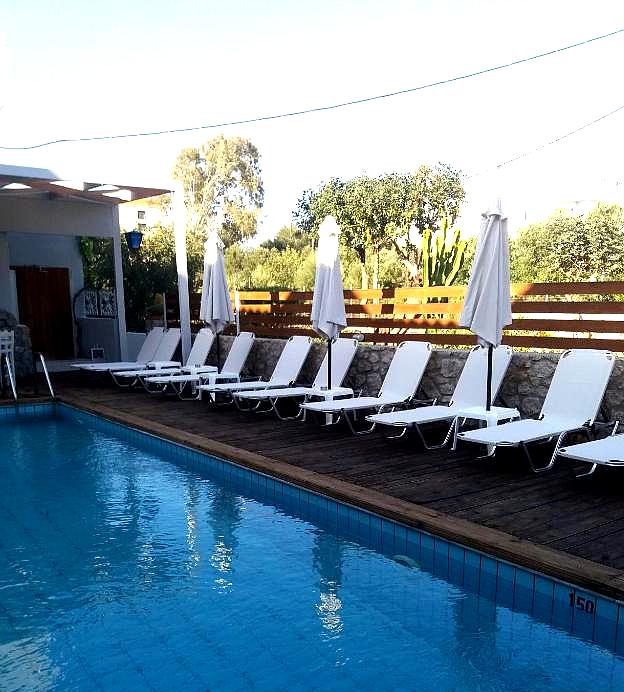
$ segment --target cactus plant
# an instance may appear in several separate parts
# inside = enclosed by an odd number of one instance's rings
[[[460,239],[460,229],[455,230],[447,243],[449,220],[444,218],[440,230],[435,232],[429,229],[424,231],[422,235],[422,287],[437,286],[448,286],[452,284],[461,269],[467,245],[467,241]]]

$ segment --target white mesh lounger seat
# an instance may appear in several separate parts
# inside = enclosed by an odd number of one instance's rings
[[[171,360],[180,342],[180,328],[172,328],[164,331],[153,358],[143,367],[110,369],[109,370],[114,381],[120,386],[130,386],[136,382],[138,378],[127,373],[135,372],[146,369],[161,369],[181,366],[180,362]]]
[[[163,327],[154,327],[148,332],[144,341],[136,357],[136,361],[130,362],[126,361],[108,362],[80,363],[74,363],[70,366],[83,370],[93,372],[110,372],[111,370],[134,369],[145,367],[147,363],[154,359],[157,349],[164,333]]]
[[[567,350],[561,355],[546,396],[539,418],[518,421],[457,434],[458,440],[486,445],[522,447],[531,468],[535,472],[545,471],[553,466],[566,435],[572,432],[583,432],[589,436],[600,408],[601,403],[615,360],[611,352],[602,350],[582,349]],[[533,442],[549,441],[556,438],[555,450],[548,464],[539,468],[534,465],[527,445]]]
[[[403,404],[411,400],[415,396],[431,354],[432,346],[427,342],[410,341],[400,343],[397,347],[393,358],[387,371],[378,396],[362,396],[331,401],[306,402],[300,405],[307,411],[328,414],[335,414],[334,424],[344,419],[352,432],[356,434],[364,434],[372,431],[376,424],[372,423],[370,427],[362,430],[355,430],[354,423],[358,411],[369,409],[375,409],[379,412],[386,407],[391,407]]]
[[[198,387],[201,392],[208,392],[212,401],[216,403],[219,397],[231,404],[234,400],[234,393],[240,391],[263,390],[271,388],[279,388],[289,386],[296,381],[310,350],[312,341],[310,337],[300,336],[292,336],[287,341],[281,353],[269,381],[258,380],[247,382],[240,382],[205,384]]]
[[[149,387],[148,378],[160,375],[165,371],[167,375],[182,374],[184,369],[179,362],[167,361],[160,362],[155,359],[145,368],[130,370],[112,371],[113,378],[119,386],[143,385],[148,391],[152,391]],[[210,328],[202,328],[197,334],[184,367],[191,367],[204,368],[208,371],[216,370],[216,367],[204,365],[207,359],[214,340],[214,334]],[[158,387],[159,392],[163,387]]]
[[[615,467],[619,467],[624,468],[624,434],[616,434],[617,428],[616,424],[613,433],[609,437],[573,445],[564,448],[560,448],[559,453],[560,456],[571,460],[584,462],[590,465],[589,469],[585,472],[576,474],[577,478],[589,476],[593,474],[598,466]]]
[[[287,387],[263,391],[239,392],[235,393],[235,402],[241,408],[245,402],[256,402],[249,410],[262,412],[274,411],[279,419],[303,418],[306,409],[301,409],[296,416],[283,416],[278,409],[278,401],[284,399],[325,397],[329,394],[327,389],[328,371],[328,357],[326,353],[311,386],[301,386]],[[341,386],[357,350],[358,340],[347,338],[338,338],[332,345],[332,387],[330,391],[332,397],[348,397],[353,396],[353,389]],[[269,405],[263,408],[263,403]]]
[[[202,392],[196,388],[202,383],[215,384],[220,380],[235,382],[239,382],[242,369],[254,343],[255,335],[250,332],[241,332],[234,340],[226,358],[221,372],[217,372],[216,366],[205,366],[199,367],[187,366],[178,374],[162,374],[146,379],[146,386],[150,389],[155,386],[160,386],[163,392],[169,388],[182,399],[199,399]],[[186,390],[190,388],[191,396],[186,396]]]
[[[368,421],[375,424],[403,428],[402,432],[395,437],[402,436],[410,427],[416,431],[425,449],[433,449],[445,446],[456,429],[458,413],[464,409],[482,409],[485,413],[485,386],[487,374],[487,349],[477,346],[470,351],[448,405],[435,405],[375,414],[367,417]],[[499,346],[493,350],[492,371],[492,401],[496,398],[512,357],[512,348],[508,346]],[[420,425],[447,420],[452,422],[441,444],[431,445],[426,442]]]

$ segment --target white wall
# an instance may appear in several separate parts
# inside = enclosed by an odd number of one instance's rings
[[[77,201],[58,198],[36,197],[28,198],[8,197],[0,199],[0,232],[20,232],[62,235],[110,237],[117,233],[116,214],[114,207],[87,201]]]
[[[0,233],[0,309],[7,310],[13,314],[13,307],[11,286],[9,270],[10,262],[10,256],[8,238],[7,234]]]

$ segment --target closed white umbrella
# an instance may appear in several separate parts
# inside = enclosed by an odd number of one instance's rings
[[[223,250],[223,244],[216,230],[211,230],[204,245],[205,254],[202,292],[199,318],[208,324],[217,337],[217,368],[220,364],[220,357],[219,334],[227,324],[234,321],[234,317],[224,265]]]
[[[311,313],[312,327],[318,334],[327,339],[328,355],[328,389],[332,389],[331,372],[331,349],[332,341],[339,337],[341,331],[347,326],[344,302],[344,296],[339,254],[339,243],[340,229],[335,218],[331,216],[327,216],[319,227],[319,235],[316,259],[316,270],[314,292]]]
[[[499,199],[494,206],[482,215],[483,219],[463,308],[460,318],[460,325],[469,329],[478,336],[479,343],[488,349],[488,366],[486,388],[486,408],[489,412],[491,406],[492,349],[501,344],[503,328],[512,322],[510,287],[509,252],[507,229],[507,220],[502,211]]]

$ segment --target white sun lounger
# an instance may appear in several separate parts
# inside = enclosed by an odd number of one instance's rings
[[[387,371],[378,396],[362,396],[331,401],[306,402],[300,405],[307,411],[312,411],[325,414],[334,414],[334,424],[344,419],[351,430],[355,434],[362,434],[370,432],[375,428],[375,422],[369,428],[362,430],[356,430],[353,423],[359,410],[376,409],[378,412],[385,408],[389,408],[409,402],[415,396],[431,354],[432,346],[427,342],[410,341],[400,343],[397,347],[393,358]]]
[[[593,474],[598,466],[615,467],[624,467],[624,434],[616,434],[617,430],[617,424],[609,437],[568,446],[559,450],[559,456],[575,461],[580,461],[590,465],[589,469],[585,472],[576,474],[577,478],[589,476]]]
[[[269,381],[258,380],[247,382],[237,382],[206,384],[198,386],[199,392],[208,392],[212,401],[216,403],[219,396],[224,397],[227,404],[233,402],[234,393],[240,391],[263,390],[271,388],[280,388],[292,385],[297,379],[310,350],[312,341],[310,337],[300,336],[292,336],[287,341],[281,353]]]
[[[119,384],[118,378],[121,373],[125,371],[135,371],[138,369],[152,368],[157,369],[169,367],[178,367],[182,364],[171,360],[180,342],[180,328],[172,328],[164,331],[153,358],[143,366],[122,367],[113,369],[107,368],[116,383]]]
[[[179,362],[169,361],[160,362],[156,360],[149,363],[148,367],[134,370],[125,370],[115,371],[111,373],[115,382],[120,386],[127,387],[142,384],[149,392],[148,383],[149,378],[165,374],[171,375],[182,374],[187,367],[193,367],[200,371],[208,372],[216,370],[216,366],[206,366],[205,364],[212,346],[215,336],[210,328],[201,328],[195,338],[184,369]],[[163,338],[162,344],[166,340]]]
[[[215,366],[193,367],[188,365],[178,374],[160,374],[146,380],[146,387],[159,386],[163,392],[170,388],[182,399],[199,399],[202,393],[196,388],[200,383],[214,384],[221,380],[239,383],[242,370],[254,343],[255,335],[250,332],[241,332],[235,337],[220,373]],[[191,396],[186,396],[185,391],[190,387],[192,391]]]
[[[487,349],[477,346],[470,351],[448,405],[435,405],[375,414],[367,417],[368,421],[375,424],[402,428],[402,433],[393,437],[400,437],[410,428],[414,428],[426,450],[445,446],[455,430],[462,411],[468,409],[472,415],[481,410],[485,413],[485,394],[487,371]],[[493,350],[492,369],[492,401],[496,398],[512,357],[512,348],[508,346],[499,346]],[[448,420],[453,421],[441,444],[431,445],[426,442],[420,425]],[[498,407],[492,407],[493,412],[499,411]]]
[[[145,367],[147,363],[153,360],[164,333],[163,327],[153,327],[147,334],[134,362],[123,361],[111,362],[75,363],[71,364],[72,367],[87,371],[98,372],[107,372],[124,368],[138,368]]]
[[[357,339],[340,338],[332,343],[332,385],[331,390],[327,390],[328,372],[328,354],[325,355],[314,380],[311,386],[301,386],[287,387],[263,391],[239,392],[235,393],[235,403],[240,407],[246,402],[257,402],[249,410],[263,412],[274,411],[281,420],[301,418],[305,412],[304,408],[295,416],[283,416],[278,409],[278,402],[283,399],[305,398],[306,402],[310,398],[320,397],[327,398],[330,393],[332,398],[354,396],[351,388],[341,386],[357,350],[358,344]],[[269,405],[263,408],[263,403]]]
[[[572,432],[583,432],[588,435],[599,412],[601,403],[615,360],[610,351],[587,349],[574,349],[566,351],[561,355],[546,396],[539,418],[517,421],[457,434],[458,440],[487,445],[522,448],[532,470],[538,472],[550,469],[554,464],[565,437]],[[533,442],[549,441],[556,439],[555,449],[548,464],[539,468],[534,465],[527,445]]]

